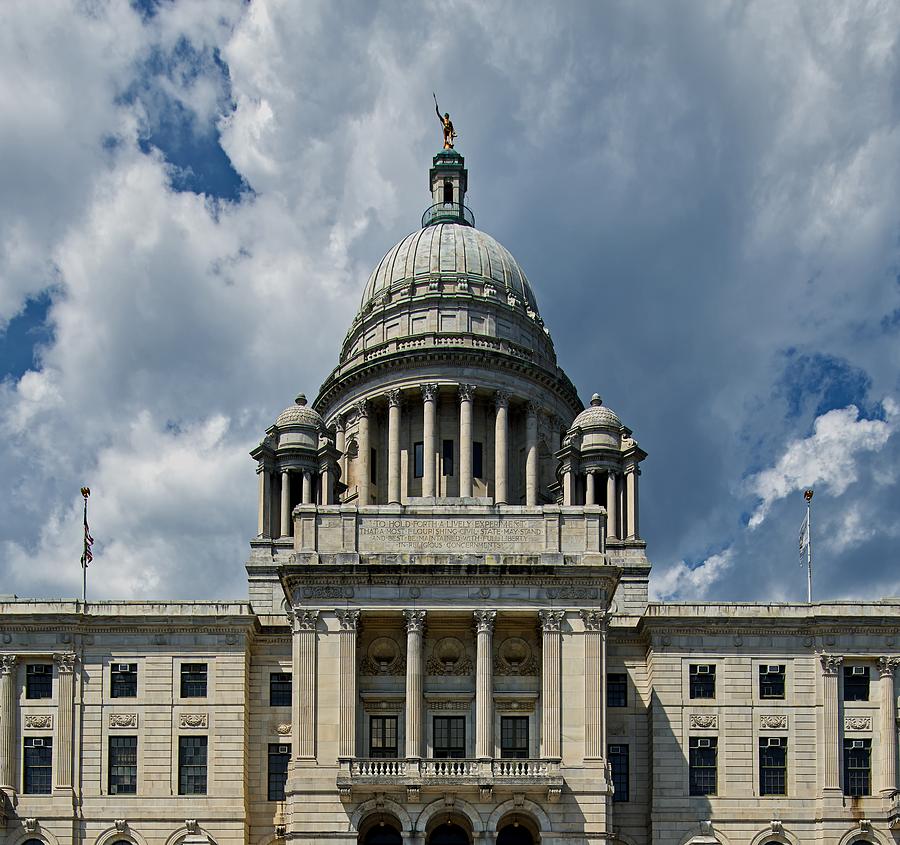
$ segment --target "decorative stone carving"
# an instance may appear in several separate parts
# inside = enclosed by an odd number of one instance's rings
[[[387,391],[386,395],[389,407],[400,407],[401,403],[401,393],[400,389],[395,388]]]
[[[354,594],[353,586],[343,585],[309,585],[302,588],[302,593],[304,598],[330,599],[339,598],[352,598]]]
[[[108,724],[110,729],[127,728],[136,728],[138,724],[138,713],[110,713],[108,719]]]
[[[759,722],[761,729],[775,730],[788,729],[788,718],[786,714],[761,714]]]
[[[503,698],[495,698],[494,706],[497,713],[532,713],[535,709],[535,698]]]
[[[471,660],[466,654],[465,647],[461,641],[454,637],[445,637],[434,644],[431,656],[426,663],[426,674],[434,676],[446,675],[451,676],[464,676],[472,674],[473,664]]]
[[[428,702],[428,709],[434,711],[467,711],[470,707],[470,699],[461,699],[459,700],[433,700]]]
[[[335,609],[335,614],[340,624],[341,630],[356,632],[358,630],[361,611],[354,609]]]
[[[490,284],[485,284],[483,288],[483,295],[486,297],[495,297],[497,294],[496,288]]]
[[[208,714],[204,713],[202,714],[181,714],[179,721],[180,728],[197,729],[208,728]]]
[[[700,714],[691,714],[689,720],[689,725],[690,729],[718,730],[718,714],[698,713]]]
[[[494,402],[496,408],[505,408],[509,406],[510,393],[498,389],[494,394]]]
[[[118,833],[124,833],[127,827],[127,820],[123,819],[115,819],[114,822],[115,828]]]
[[[17,659],[16,655],[8,654],[0,655],[0,676],[10,674],[14,671]]]
[[[278,735],[283,736],[287,736],[291,734],[292,727],[290,723],[281,723],[276,726],[275,731]]]
[[[820,653],[819,657],[822,669],[824,675],[836,675],[839,671],[843,662],[843,656],[835,655],[824,653]]]
[[[783,835],[783,823],[779,820],[770,820],[770,828],[773,834],[778,835]]]
[[[27,833],[32,833],[36,832],[38,825],[37,818],[29,817],[24,819],[24,823],[25,829]]]
[[[74,670],[76,659],[75,653],[69,652],[62,653],[53,654],[54,663],[56,664],[58,673],[63,674],[71,674]]]
[[[195,834],[199,833],[199,825],[197,819],[185,819],[185,827],[190,834]]]
[[[53,725],[53,714],[26,714],[24,717],[24,729],[52,729]]]
[[[496,610],[475,610],[473,613],[476,633],[481,633],[483,632],[492,633],[496,616]]]
[[[294,623],[294,630],[298,632],[303,631],[315,631],[318,622],[319,610],[309,609],[298,607],[294,607],[293,611]]]
[[[383,636],[375,639],[369,644],[366,655],[362,659],[360,666],[361,674],[370,676],[383,675],[393,676],[404,675],[406,670],[406,661],[402,658],[399,646],[392,638]]]
[[[476,386],[471,384],[460,384],[458,389],[460,401],[471,401],[474,397]]]
[[[435,401],[438,397],[438,385],[434,383],[421,384],[421,389],[423,401]]]
[[[606,615],[603,611],[597,610],[590,610],[584,609],[579,612],[587,631],[603,631],[606,626]]]
[[[358,418],[369,417],[369,405],[368,400],[363,399],[356,402],[352,406]]]
[[[844,723],[844,727],[845,731],[872,731],[872,720],[870,716],[845,716]]]
[[[538,614],[541,628],[544,632],[560,632],[562,623],[565,616],[565,611],[559,610],[540,610]]]
[[[404,615],[407,632],[417,631],[423,633],[425,628],[426,612],[422,610],[405,610]]]
[[[889,657],[881,657],[878,661],[878,669],[881,678],[892,677],[900,663],[900,657],[894,656]]]
[[[565,600],[599,599],[600,593],[598,589],[594,587],[577,587],[565,586],[563,587],[551,587],[547,588],[547,597],[554,600],[560,599]]]
[[[519,637],[509,637],[502,641],[497,650],[497,655],[494,661],[494,674],[502,676],[530,676],[539,674],[540,665],[535,656],[531,645],[525,640]]]

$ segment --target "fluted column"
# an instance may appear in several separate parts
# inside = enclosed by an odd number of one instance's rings
[[[636,464],[630,464],[625,471],[627,507],[627,529],[625,532],[627,539],[635,539],[639,537],[638,502],[638,478],[640,474],[640,470]]]
[[[292,716],[295,759],[314,759],[316,752],[316,702],[317,686],[316,682],[317,632],[319,610],[295,607],[293,611],[293,627],[294,633],[293,654],[292,701]]]
[[[824,790],[841,791],[840,775],[841,771],[841,734],[839,720],[840,705],[839,694],[839,677],[844,657],[827,654],[819,654],[823,676],[823,723],[825,749],[824,764]]]
[[[423,476],[422,495],[426,497],[436,497],[436,454],[437,450],[436,433],[436,406],[438,395],[438,386],[434,384],[423,384],[421,388],[423,400]]]
[[[603,611],[591,609],[579,611],[585,627],[584,635],[585,721],[585,759],[598,759],[605,757],[604,734],[605,699],[603,690],[605,674],[604,670],[603,639],[605,624],[605,616]]]
[[[406,718],[405,722],[406,742],[406,758],[422,758],[422,713],[423,691],[423,643],[426,612],[419,610],[405,610],[404,614],[407,632],[406,699]]]
[[[265,508],[266,502],[266,492],[268,480],[268,474],[263,465],[261,464],[257,467],[258,483],[258,536],[263,536],[266,532]]]
[[[592,506],[596,504],[595,479],[594,472],[590,470],[586,472],[585,481],[585,505]]]
[[[358,448],[357,469],[356,478],[358,493],[357,503],[362,506],[370,504],[370,442],[369,419],[369,403],[365,400],[361,400],[354,405],[358,418],[358,430],[357,434]]]
[[[542,675],[541,698],[542,717],[541,732],[541,757],[547,759],[561,759],[561,723],[560,714],[561,696],[561,626],[566,612],[559,610],[540,610],[539,615],[542,632]]]
[[[607,504],[607,538],[610,539],[618,538],[617,513],[618,515],[617,500],[617,493],[616,476],[613,470],[607,471],[607,494],[606,498]]]
[[[347,465],[345,453],[346,451],[346,422],[343,415],[338,415],[335,419],[335,447],[339,454],[337,463],[340,470],[340,476],[345,484],[347,483]]]
[[[335,613],[340,625],[339,643],[340,675],[340,724],[339,757],[351,758],[356,756],[356,704],[357,700],[356,669],[356,648],[360,611],[355,609],[336,609]]]
[[[459,477],[460,488],[459,493],[460,497],[471,497],[473,493],[472,468],[472,409],[475,386],[468,384],[460,384],[459,389],[459,401],[460,441],[459,452],[460,456]]]
[[[73,785],[74,733],[74,676],[76,656],[73,652],[55,654],[54,659],[57,669],[57,693],[58,701],[56,733],[54,755],[56,759],[54,788],[71,790]]]
[[[492,637],[496,610],[475,610],[474,615],[477,639],[476,646],[476,757],[481,760],[490,760],[493,756],[493,716]]]
[[[290,472],[284,469],[281,474],[282,479],[281,496],[281,516],[280,537],[286,537],[290,535],[290,522],[291,518],[290,495]]]
[[[17,792],[16,752],[17,686],[16,655],[4,654],[0,656],[0,790],[10,794]]]
[[[526,425],[526,492],[525,500],[526,506],[532,507],[537,505],[538,501],[538,423],[537,416],[538,408],[532,401],[527,404]]]
[[[400,413],[401,393],[399,389],[394,389],[387,392],[388,406],[388,501],[393,504],[399,504],[401,487],[400,480]]]
[[[497,391],[494,398],[496,411],[495,424],[495,442],[494,446],[495,458],[495,504],[508,504],[508,417],[509,395],[502,391]]]
[[[878,662],[882,690],[880,720],[880,743],[882,750],[882,764],[879,791],[883,797],[890,798],[897,792],[896,762],[897,756],[896,694],[895,689],[895,671],[900,662],[900,657],[881,657]]]

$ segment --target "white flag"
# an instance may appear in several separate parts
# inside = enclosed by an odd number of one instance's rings
[[[799,537],[799,545],[800,565],[802,566],[806,564],[806,560],[804,560],[804,553],[809,544],[809,515],[807,514],[801,526]]]

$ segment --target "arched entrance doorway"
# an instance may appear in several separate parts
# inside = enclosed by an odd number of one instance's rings
[[[427,840],[427,845],[471,845],[471,839],[468,830],[451,820],[437,825],[432,829]]]
[[[361,845],[402,845],[401,827],[399,821],[392,815],[379,813],[366,819],[360,829],[358,841]]]
[[[510,822],[500,829],[497,838],[497,845],[535,845],[535,840],[530,830],[522,824],[516,825]]]

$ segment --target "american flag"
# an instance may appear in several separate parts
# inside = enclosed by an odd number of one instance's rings
[[[90,495],[90,488],[84,487],[80,489],[84,499],[84,546],[81,561],[82,567],[86,569],[88,564],[93,561],[92,548],[94,540],[90,533],[87,517],[87,502]]]

